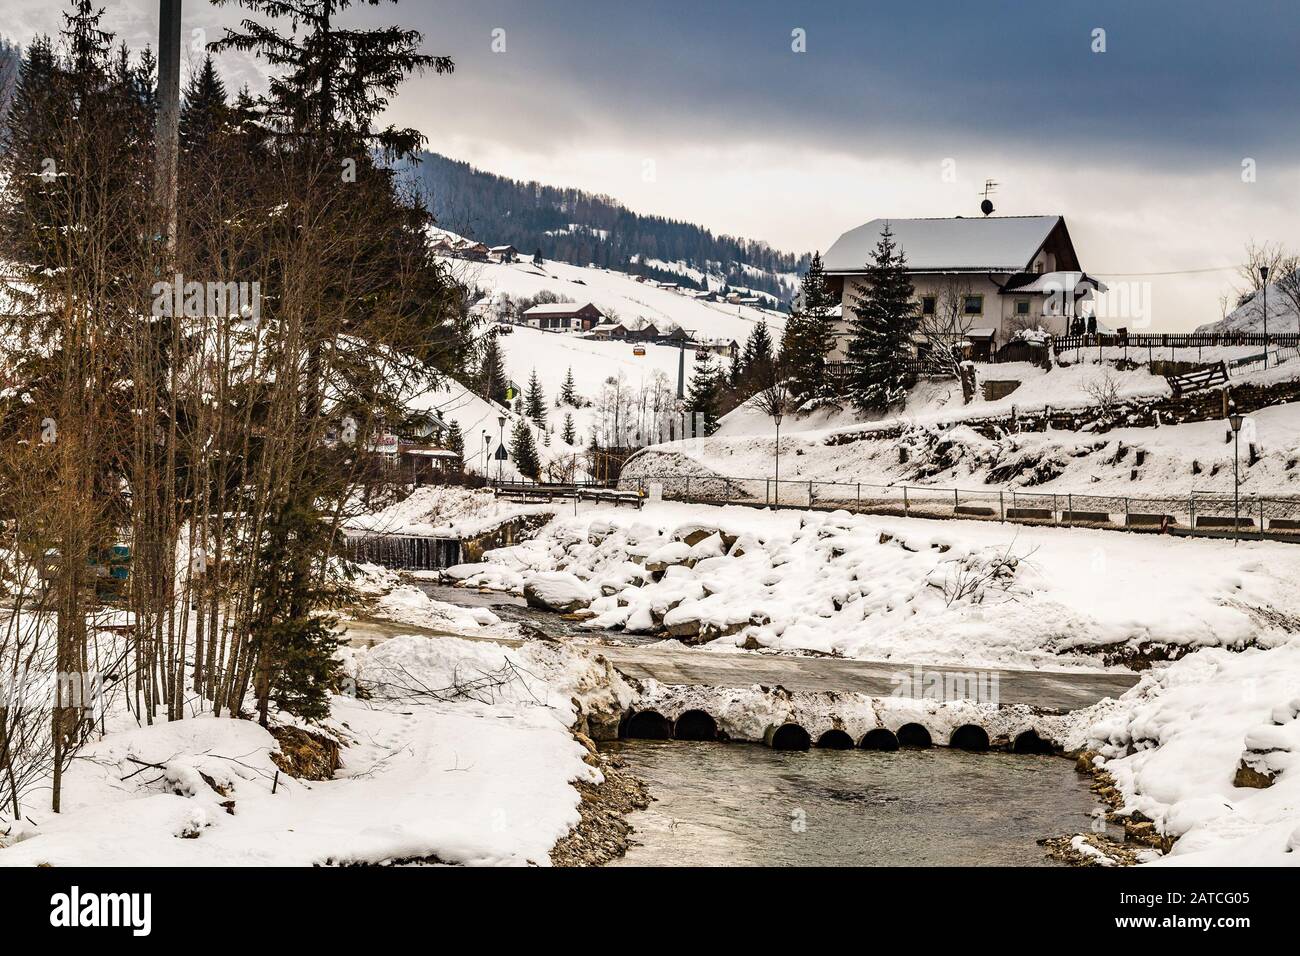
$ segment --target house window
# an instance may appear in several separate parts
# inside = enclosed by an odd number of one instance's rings
[[[983,309],[983,295],[967,295],[963,297],[963,314],[971,316],[982,315]]]
[[[936,314],[937,301],[936,296],[928,295],[921,298],[921,311],[923,316],[932,316]]]
[[[1018,299],[1015,303],[1015,314],[1018,316],[1028,316],[1030,313],[1030,303],[1028,299]]]

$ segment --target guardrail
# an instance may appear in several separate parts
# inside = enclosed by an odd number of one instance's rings
[[[963,489],[908,485],[894,485],[720,476],[674,475],[623,479],[620,485],[652,499],[657,491],[663,499],[697,503],[836,510],[892,516],[986,520],[1031,525],[1047,525],[1165,533],[1190,536],[1257,536],[1300,542],[1300,497],[1241,495],[1235,504],[1231,494],[1192,491],[1184,496],[1131,496],[1042,492],[1007,489]]]

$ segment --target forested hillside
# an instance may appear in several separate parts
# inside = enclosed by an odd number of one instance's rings
[[[422,153],[418,173],[440,225],[456,233],[494,244],[512,244],[529,256],[539,249],[544,257],[584,266],[592,263],[703,289],[703,278],[697,274],[677,272],[672,265],[679,263],[713,278],[713,284],[761,290],[788,302],[797,285],[793,274],[806,268],[808,256],[781,252],[762,242],[721,235],[687,222],[635,213],[609,196],[505,178],[434,153]]]

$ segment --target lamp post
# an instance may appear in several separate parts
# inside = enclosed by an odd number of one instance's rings
[[[1267,294],[1268,286],[1269,266],[1265,265],[1259,265],[1259,271],[1261,278],[1263,297],[1263,311],[1264,355],[1264,367],[1268,368],[1268,338],[1267,329],[1268,309]]]
[[[1237,544],[1239,539],[1239,524],[1240,520],[1239,501],[1239,434],[1242,423],[1242,415],[1236,411],[1235,404],[1229,404],[1229,422],[1233,434],[1234,450],[1234,548]]]
[[[503,449],[503,431],[506,417],[503,415],[498,416],[499,434],[499,446]],[[498,484],[501,485],[503,478],[503,470],[502,459],[498,457]]]

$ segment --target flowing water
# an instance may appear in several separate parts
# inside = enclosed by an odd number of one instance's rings
[[[781,752],[759,745],[636,740],[604,744],[601,749],[620,755],[629,769],[648,783],[655,803],[628,818],[635,828],[627,855],[611,865],[823,865],[1050,865],[1036,839],[1089,830],[1098,803],[1069,761],[1060,758],[946,750]]]
[[[1037,839],[1089,830],[1098,803],[1070,761],[1055,757],[966,752],[944,748],[887,752],[857,750],[776,751],[758,744],[634,740],[602,743],[602,749],[619,755],[631,771],[648,783],[654,801],[648,809],[628,817],[635,829],[628,855],[611,865],[1051,865]],[[652,643],[661,637],[585,631],[557,615],[529,609],[521,598],[419,582],[429,597],[461,606],[488,606],[504,620],[529,625],[561,639],[610,643]]]

